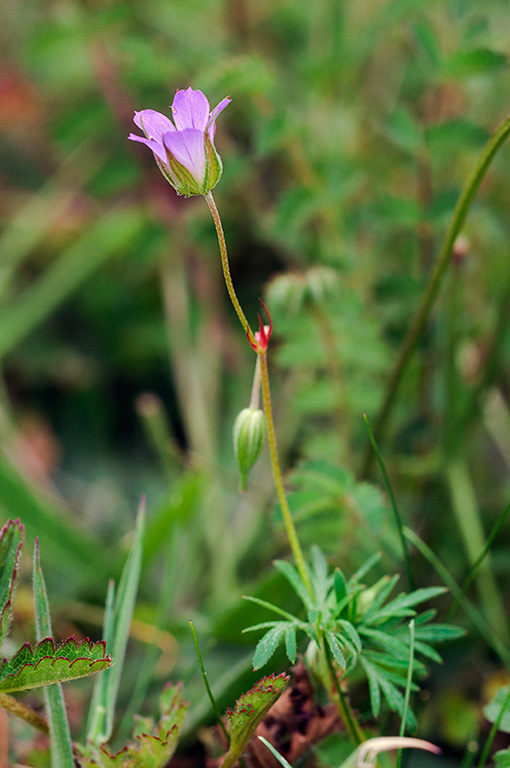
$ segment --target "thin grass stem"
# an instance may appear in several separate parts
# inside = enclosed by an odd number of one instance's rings
[[[431,564],[450,591],[452,595],[466,614],[483,639],[487,641],[507,669],[510,670],[510,652],[506,646],[494,632],[488,622],[479,612],[472,603],[463,593],[460,587],[440,560],[426,543],[411,529],[404,527],[404,534],[407,538]]]
[[[230,738],[225,726],[222,716],[211,689],[209,683],[202,657],[197,637],[192,620],[189,621],[198,661],[204,684],[210,701],[217,718],[218,722],[227,741],[227,743],[230,743]]]
[[[499,531],[505,522],[510,512],[510,502],[505,508],[498,518],[491,531],[481,552],[471,566],[460,588],[463,595],[465,595],[486,555],[489,551]],[[459,604],[455,602],[448,613],[446,621],[450,622]]]
[[[483,149],[473,170],[466,182],[456,205],[436,262],[418,308],[405,337],[390,375],[384,399],[375,423],[374,431],[380,444],[383,440],[385,428],[394,404],[399,386],[412,354],[422,333],[447,269],[450,263],[454,244],[487,170],[495,155],[510,133],[510,116],[500,124]],[[374,455],[367,449],[364,459],[362,476],[366,476],[370,473]]]

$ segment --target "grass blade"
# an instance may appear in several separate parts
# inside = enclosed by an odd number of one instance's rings
[[[74,761],[70,731],[66,713],[62,688],[61,684],[53,684],[44,688],[45,702],[50,729],[51,761],[52,768],[74,768]],[[35,616],[37,638],[40,642],[43,638],[52,636],[51,623],[48,601],[44,579],[40,563],[38,541],[36,540],[34,552],[33,573]]]
[[[94,692],[93,702],[94,706],[88,737],[94,743],[106,742],[112,734],[114,713],[120,682],[141,570],[145,521],[145,501],[141,500],[138,513],[133,544],[123,570],[112,611],[113,591],[110,586],[108,597],[110,603],[105,614],[105,638],[107,642],[107,652],[111,654],[114,662],[112,666],[100,674],[102,679],[97,683],[98,693]]]
[[[210,701],[218,720],[218,722],[229,744],[230,738],[223,721],[222,715],[216,702],[209,684],[198,642],[197,636],[194,627],[193,623],[190,619],[190,625],[197,656],[199,665],[206,690]]]

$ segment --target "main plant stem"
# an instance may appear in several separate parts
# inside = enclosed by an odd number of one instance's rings
[[[259,353],[263,407],[266,420],[267,434],[272,469],[278,498],[291,550],[300,575],[309,593],[313,599],[313,590],[296,530],[291,514],[284,486],[279,457],[272,409],[267,358],[267,351]]]
[[[225,239],[220,217],[211,193],[204,196],[212,214],[218,238],[224,278],[232,303],[249,341],[257,352],[257,364],[251,398],[251,403],[256,404],[259,382],[261,387],[263,408],[265,416],[270,457],[275,486],[289,543],[295,563],[301,578],[313,600],[314,592],[288,502],[284,486],[278,451],[271,399],[267,354],[267,350],[260,345],[252,331],[237,298],[231,277]],[[347,698],[341,689],[326,642],[322,641],[322,648],[326,658],[327,672],[333,691],[339,713],[353,742],[358,745],[366,740]]]

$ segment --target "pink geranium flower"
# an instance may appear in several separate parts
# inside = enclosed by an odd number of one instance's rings
[[[222,172],[222,163],[214,145],[214,138],[216,127],[215,121],[219,114],[231,101],[230,97],[225,98],[211,111],[207,97],[201,91],[190,88],[177,91],[171,108],[173,121],[169,117],[149,108],[135,113],[134,122],[145,133],[144,137],[131,133],[128,138],[145,144],[151,149],[158,165],[163,174],[178,193],[187,196],[207,193],[217,184]]]

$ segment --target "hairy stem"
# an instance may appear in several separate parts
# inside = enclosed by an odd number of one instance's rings
[[[419,306],[408,330],[390,376],[385,396],[376,421],[374,432],[380,445],[386,424],[395,401],[395,397],[404,372],[423,330],[450,261],[455,240],[459,233],[471,205],[492,160],[510,132],[510,117],[507,117],[496,130],[485,146],[473,171],[467,181],[456,205],[436,263]],[[367,448],[362,475],[367,476],[371,470],[374,454]]]
[[[220,251],[223,273],[227,289],[233,306],[247,336],[252,343],[255,343],[255,338],[237,297],[230,272],[228,257],[225,238],[221,221],[214,199],[211,192],[207,192],[204,196],[212,215],[216,230]]]
[[[311,596],[313,597],[313,590],[296,530],[291,514],[284,486],[278,452],[275,428],[272,409],[267,358],[267,352],[259,353],[262,390],[262,400],[266,420],[268,443],[273,474],[278,498],[289,542],[294,559],[302,580]]]
[[[24,705],[8,694],[0,693],[0,707],[10,713],[20,718],[33,727],[45,734],[49,734],[49,726],[45,719],[28,707]]]

